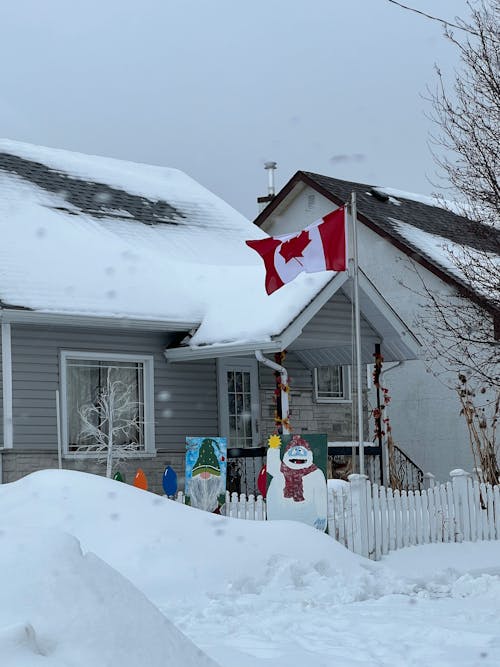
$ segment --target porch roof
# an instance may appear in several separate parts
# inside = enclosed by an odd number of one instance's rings
[[[185,361],[227,356],[241,356],[254,354],[255,350],[271,353],[288,349],[296,352],[306,365],[312,367],[322,365],[351,363],[353,346],[351,314],[352,292],[352,280],[347,273],[338,273],[297,316],[277,335],[242,343],[232,343],[195,346],[187,344],[165,350],[165,355],[168,361]],[[418,358],[420,342],[364,274],[360,270],[359,279],[360,308],[362,319],[361,351],[363,364],[373,362],[374,343],[380,342],[385,361],[400,361]],[[334,304],[334,313],[329,311]]]

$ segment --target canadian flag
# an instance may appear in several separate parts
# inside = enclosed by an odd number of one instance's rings
[[[266,271],[265,287],[269,295],[287,283],[292,281],[300,272],[313,273],[327,270],[340,271],[345,271],[347,267],[346,236],[345,225],[345,207],[341,207],[297,233],[284,236],[245,241],[247,245],[256,251],[263,259]]]

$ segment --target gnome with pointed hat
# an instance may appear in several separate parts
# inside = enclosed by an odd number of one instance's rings
[[[186,492],[187,500],[191,506],[211,512],[217,511],[220,505],[220,497],[226,489],[222,489],[221,470],[214,446],[217,447],[216,441],[211,438],[204,438],[201,443],[197,459],[194,464],[192,469],[191,478],[187,485]]]

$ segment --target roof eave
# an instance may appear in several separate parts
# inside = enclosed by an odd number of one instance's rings
[[[103,316],[61,313],[36,310],[10,309],[0,309],[0,318],[5,322],[21,324],[37,324],[41,325],[87,327],[132,329],[136,330],[181,332],[190,330],[199,326],[199,322],[138,318],[126,316]]]
[[[252,355],[258,350],[269,353],[282,351],[284,349],[283,344],[280,339],[272,339],[271,341],[244,343],[211,344],[200,346],[189,346],[169,348],[164,350],[164,355],[168,362],[185,362],[203,360],[222,357],[243,356]]]

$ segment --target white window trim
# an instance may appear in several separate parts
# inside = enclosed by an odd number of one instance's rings
[[[126,456],[131,459],[152,457],[156,454],[155,443],[154,412],[154,357],[150,355],[144,355],[126,354],[105,352],[61,350],[60,355],[60,382],[61,422],[63,457],[69,459],[96,459],[96,454],[92,452],[88,453],[68,452],[69,428],[67,398],[67,359],[88,359],[106,362],[111,361],[142,363],[144,368],[143,377],[144,412],[144,450]]]
[[[253,439],[251,447],[256,447],[260,445],[260,431],[259,433],[260,421],[259,372],[257,360],[247,357],[229,357],[217,359],[218,414],[219,426],[219,431],[222,436],[226,438],[229,446],[229,425],[227,405],[227,385],[226,374],[228,370],[250,372],[251,392],[252,428]]]
[[[337,364],[337,365],[342,367],[344,397],[330,397],[318,396],[317,366],[313,368],[313,378],[314,396],[317,403],[352,403],[351,384],[351,367],[347,365]]]

